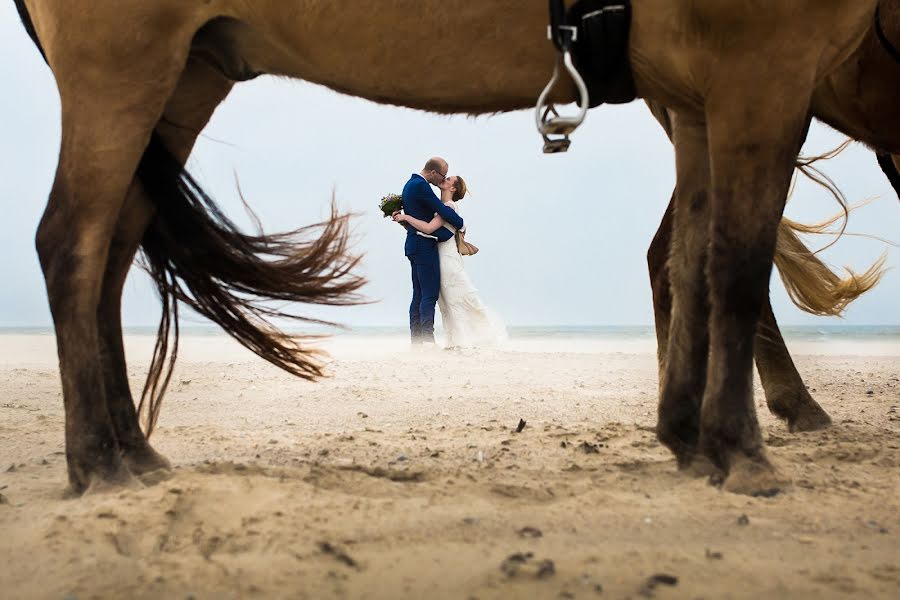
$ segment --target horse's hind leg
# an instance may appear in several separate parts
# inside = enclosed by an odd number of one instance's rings
[[[803,382],[788,351],[774,316],[770,302],[767,298],[757,329],[757,333],[754,344],[754,356],[769,411],[787,422],[789,430],[793,432],[818,430],[831,426],[831,418],[812,397]]]
[[[100,338],[99,313],[109,252],[119,216],[142,152],[184,65],[191,34],[174,28],[151,47],[98,52],[95,45],[115,46],[98,31],[92,36],[65,37],[66,47],[52,52],[53,38],[47,43],[60,94],[62,113],[62,141],[56,178],[35,239],[48,291],[48,298],[55,324],[66,417],[66,452],[70,483],[76,492],[83,491],[96,480],[118,482],[131,478],[121,460],[120,447],[109,412]],[[85,59],[91,61],[92,69],[83,69]]]
[[[122,336],[120,304],[123,284],[145,231],[154,214],[152,202],[147,199],[142,184],[135,178],[120,214],[110,250],[99,313],[100,339],[103,350],[108,406],[114,429],[126,464],[132,473],[138,474],[169,467],[168,461],[151,447],[141,430],[129,385]],[[214,111],[231,89],[232,83],[210,67],[196,59],[190,59],[164,112],[163,119],[157,130],[166,146],[182,163],[186,161],[199,132],[206,124]]]
[[[894,155],[878,153],[877,158],[879,165],[888,179],[899,199],[900,197],[900,155]]]
[[[658,343],[657,353],[660,376],[661,378],[666,360],[666,353],[668,342],[672,300],[671,295],[668,261],[670,253],[674,218],[675,191],[672,196],[663,217],[659,227],[648,249],[647,258],[651,286],[656,334]]]
[[[138,475],[150,471],[169,467],[168,461],[153,450],[140,428],[128,381],[121,322],[121,305],[122,289],[141,238],[152,215],[152,206],[146,201],[139,183],[134,180],[119,215],[110,246],[98,312],[98,325],[104,381],[108,411],[119,448],[126,465],[132,474]]]

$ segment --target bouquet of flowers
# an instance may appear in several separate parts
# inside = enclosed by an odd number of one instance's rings
[[[402,199],[401,195],[390,193],[380,199],[379,208],[382,212],[385,218],[391,217],[393,213],[402,209]]]

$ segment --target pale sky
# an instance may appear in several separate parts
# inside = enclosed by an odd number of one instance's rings
[[[234,174],[238,175],[245,196],[268,230],[291,229],[319,220],[327,211],[333,191],[341,209],[360,213],[355,220],[356,248],[366,255],[362,271],[370,281],[363,293],[378,302],[366,306],[334,309],[309,308],[306,314],[331,318],[353,326],[406,324],[411,287],[401,228],[380,217],[376,204],[384,193],[399,192],[407,179],[433,154],[447,158],[451,173],[465,176],[471,193],[459,206],[468,226],[468,239],[481,248],[480,254],[466,259],[466,268],[485,301],[511,325],[652,325],[653,319],[645,254],[674,186],[673,156],[667,138],[641,102],[593,109],[565,155],[543,156],[531,111],[476,118],[439,116],[402,108],[382,106],[298,81],[264,77],[238,86],[214,116],[190,159],[189,168],[236,221],[247,224],[235,191]],[[51,321],[33,239],[54,175],[59,145],[59,103],[53,77],[21,26],[11,1],[0,3],[0,133],[0,194],[4,205],[0,244],[0,268],[4,283],[0,299],[0,327],[49,326]],[[900,324],[900,251],[872,239],[847,236],[823,254],[829,263],[862,269],[887,250],[890,270],[876,289],[849,308],[845,320],[808,316],[791,305],[777,276],[773,277],[772,294],[777,318],[783,324]],[[823,167],[853,202],[876,199],[851,215],[849,231],[900,241],[900,204],[869,151],[857,144]],[[156,325],[159,303],[143,272],[133,269],[126,287],[123,315],[125,326]],[[823,220],[839,208],[822,190],[801,182],[785,214],[804,222]],[[844,137],[815,124],[804,151],[811,155],[838,145]],[[187,324],[203,322],[196,316]]]

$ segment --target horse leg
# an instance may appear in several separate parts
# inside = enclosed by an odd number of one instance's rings
[[[706,129],[703,121],[685,118],[680,112],[673,118],[673,139],[676,149],[676,169],[677,183],[674,196],[670,254],[668,260],[671,300],[671,317],[667,311],[657,311],[657,317],[668,319],[667,342],[661,369],[657,432],[658,439],[674,453],[681,469],[690,466],[695,458],[699,432],[700,407],[705,382],[708,345],[706,326],[708,307],[704,265],[708,240],[707,224],[709,207],[708,188],[710,179]],[[659,238],[657,246],[663,246]]]
[[[773,414],[787,421],[790,431],[813,431],[830,426],[832,420],[809,393],[787,349],[772,310],[771,303],[767,300],[757,330],[755,341],[754,356],[769,409]],[[671,201],[648,251],[648,262],[652,292],[656,333],[658,342],[658,362],[661,375],[665,367],[671,309],[671,293],[667,260],[671,244],[675,195]]]
[[[168,461],[153,449],[141,430],[128,381],[121,325],[121,301],[122,287],[144,233],[154,214],[152,202],[147,198],[140,181],[134,180],[120,215],[110,250],[99,313],[100,339],[103,351],[108,407],[113,426],[127,467],[135,475],[169,467]],[[211,67],[196,59],[190,59],[163,114],[163,121],[156,128],[166,145],[182,163],[186,161],[200,130],[205,126],[215,109],[230,91],[232,83]]]
[[[62,141],[56,177],[47,206],[37,231],[36,244],[48,291],[48,298],[55,325],[66,418],[66,453],[70,485],[79,494],[95,482],[122,483],[132,477],[121,461],[121,448],[110,416],[99,322],[104,277],[117,221],[142,152],[184,65],[190,36],[173,28],[168,38],[152,45],[155,50],[145,48],[99,55],[90,47],[67,47],[65,52],[49,52],[60,94],[62,113]],[[107,42],[99,31],[93,39],[84,38],[85,45]],[[83,70],[85,56],[92,60],[92,69]]]
[[[899,199],[900,197],[900,155],[894,155],[878,153],[877,158],[879,165],[887,178]]]
[[[804,130],[813,83],[814,68],[801,63],[794,72],[761,73],[748,57],[746,65],[724,75],[706,101],[712,176],[711,238],[707,275],[710,289],[709,356],[706,387],[701,409],[699,451],[727,473],[726,490],[754,495],[767,495],[779,492],[786,483],[768,460],[756,416],[752,391],[752,362],[757,324],[767,296],[778,226],[781,217],[799,144]],[[740,82],[755,81],[755,87],[742,86]]]
[[[668,342],[672,298],[670,288],[670,282],[668,261],[671,247],[675,200],[676,196],[674,191],[661,222],[648,250],[647,257],[651,286],[656,334],[658,343],[657,350],[660,379],[661,380],[666,358],[666,353]]]
[[[757,329],[754,350],[755,360],[768,407],[771,413],[787,421],[791,432],[820,430],[831,425],[831,418],[810,395],[787,349],[772,310],[771,303],[767,298]]]
[[[122,289],[142,235],[152,215],[152,206],[145,200],[139,183],[134,180],[122,208],[111,240],[98,311],[98,324],[104,382],[108,412],[119,447],[126,465],[132,474],[139,475],[149,471],[169,468],[169,463],[150,446],[140,428],[128,381],[121,322],[121,303]]]

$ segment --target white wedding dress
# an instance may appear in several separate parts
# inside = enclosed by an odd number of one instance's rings
[[[440,291],[438,302],[445,334],[447,347],[493,346],[505,340],[507,336],[505,325],[499,317],[484,305],[464,268],[464,257],[459,253],[455,239],[438,244],[440,267]],[[455,201],[447,204],[458,212]],[[448,224],[443,225],[455,233],[455,228]]]

